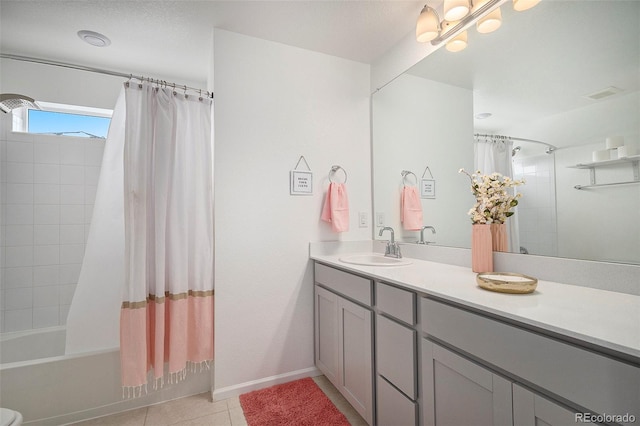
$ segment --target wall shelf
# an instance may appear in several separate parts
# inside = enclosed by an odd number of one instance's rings
[[[571,168],[586,169],[590,169],[590,185],[575,185],[574,188],[579,190],[582,189],[610,186],[633,184],[640,183],[640,155],[627,157],[618,159],[587,163],[582,163],[572,166],[568,166]],[[624,164],[630,164],[633,171],[633,180],[631,181],[604,183],[598,184],[596,180],[596,171],[597,167],[620,165]]]

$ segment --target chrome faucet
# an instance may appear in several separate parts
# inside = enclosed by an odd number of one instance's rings
[[[424,230],[426,229],[430,229],[433,235],[434,234],[435,236],[436,232],[436,231],[434,227],[432,226],[423,226],[420,231],[420,240],[416,243],[419,244],[429,244],[429,242],[426,242],[424,239]]]
[[[393,228],[389,227],[384,227],[379,231],[379,236],[382,236],[383,232],[386,230],[390,231],[391,237],[386,246],[385,251],[385,256],[390,257],[398,258],[402,258],[402,256],[399,244],[395,241],[394,232]]]

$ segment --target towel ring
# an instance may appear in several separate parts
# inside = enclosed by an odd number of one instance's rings
[[[403,184],[405,184],[406,186],[407,176],[410,174],[414,176],[415,181],[415,185],[417,185],[418,182],[417,177],[413,172],[405,170],[404,169],[401,173],[401,174],[403,178]]]
[[[331,178],[332,174],[335,174],[338,170],[342,170],[342,171],[344,174],[344,182],[342,183],[346,183],[347,179],[347,174],[345,169],[338,165],[333,165],[331,168],[331,169],[328,176],[329,177],[329,181],[333,183],[332,179]]]

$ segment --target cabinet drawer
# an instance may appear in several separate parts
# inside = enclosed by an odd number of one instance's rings
[[[596,413],[628,413],[640,418],[640,368],[618,360],[555,339],[429,299],[421,298],[422,327],[424,332],[466,352],[479,359],[515,376]]]
[[[370,306],[372,305],[372,281],[355,275],[353,275],[321,264],[315,263],[315,281],[320,284],[337,292],[347,297],[364,304]]]
[[[376,304],[379,310],[408,324],[414,325],[416,322],[415,293],[382,283],[376,283]]]
[[[382,376],[399,389],[410,398],[416,400],[416,332],[381,315],[377,315],[377,331],[376,335],[377,347],[377,368],[378,374]]]
[[[409,426],[416,425],[417,421],[417,407],[415,403],[407,398],[387,382],[384,378],[378,377],[377,382],[377,424],[384,426],[396,425],[399,426]]]

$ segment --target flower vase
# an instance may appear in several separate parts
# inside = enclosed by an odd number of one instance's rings
[[[508,243],[507,232],[505,223],[493,223],[489,226],[491,227],[492,241],[492,250],[498,252],[508,252]]]
[[[489,224],[474,224],[472,227],[472,243],[471,247],[472,267],[473,272],[489,272],[493,271],[493,263],[492,238],[491,229]]]

